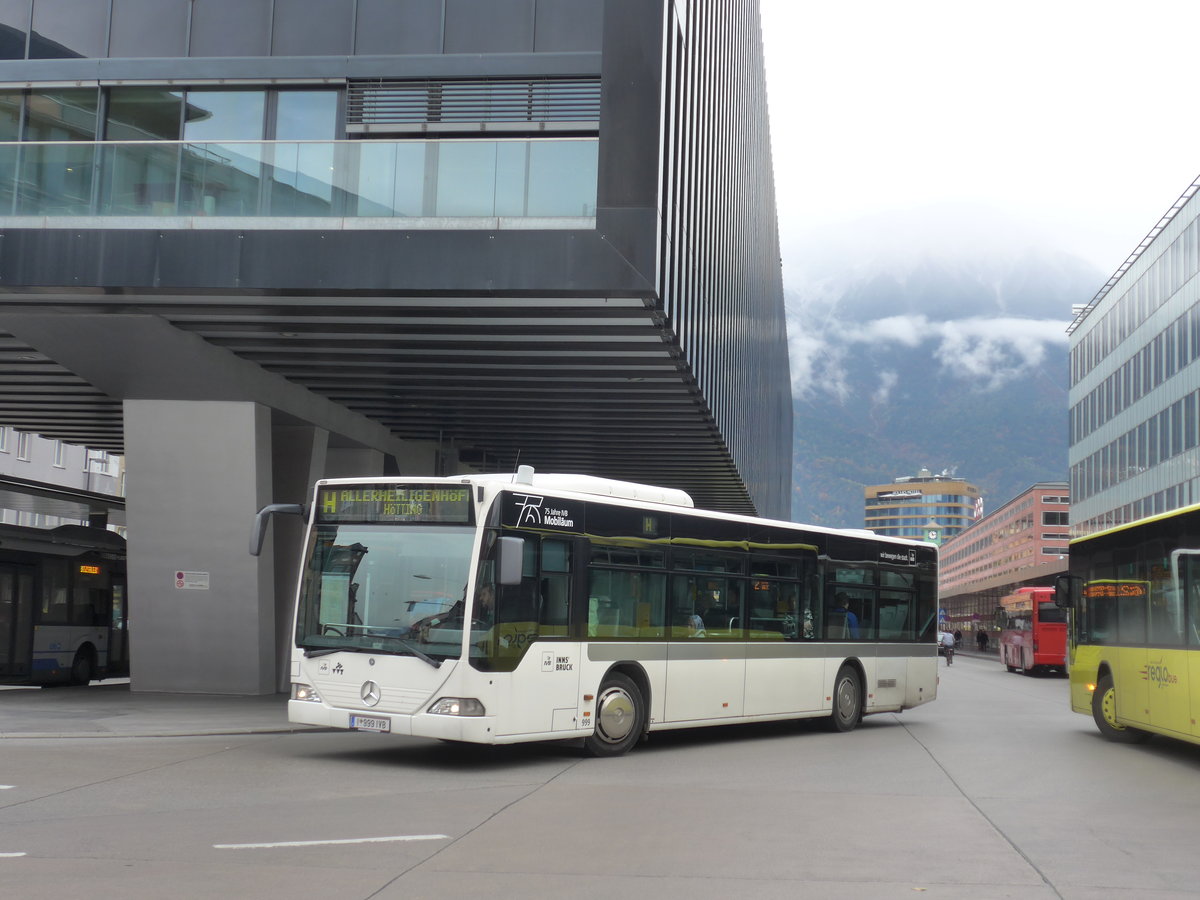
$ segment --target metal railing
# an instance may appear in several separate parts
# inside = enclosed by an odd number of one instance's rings
[[[0,216],[225,217],[379,217],[383,218],[510,217],[589,217],[595,215],[598,140],[565,138],[561,139],[170,142],[34,142],[0,143]]]

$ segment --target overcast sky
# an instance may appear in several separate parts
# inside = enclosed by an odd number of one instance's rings
[[[985,204],[1020,219],[1038,223],[1049,242],[1083,257],[1110,274],[1200,172],[1200,71],[1192,47],[1200,28],[1198,0],[1019,0],[986,4],[972,0],[761,0],[778,208],[787,284],[789,257],[809,233],[874,214],[947,201]]]

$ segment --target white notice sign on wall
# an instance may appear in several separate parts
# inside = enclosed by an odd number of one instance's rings
[[[210,573],[206,572],[192,572],[176,571],[175,576],[175,586],[177,589],[192,590],[209,590]]]

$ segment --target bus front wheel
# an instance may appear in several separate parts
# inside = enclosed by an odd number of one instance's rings
[[[1092,710],[1094,720],[1102,736],[1110,741],[1128,743],[1138,743],[1148,740],[1150,733],[1118,723],[1115,713],[1115,691],[1111,674],[1105,674],[1098,681],[1092,697]]]
[[[640,738],[645,726],[645,703],[640,690],[631,678],[619,672],[613,672],[606,677],[597,695],[593,735],[585,739],[584,748],[591,755],[598,757],[610,757],[622,755],[634,746]]]
[[[857,672],[852,666],[846,665],[839,670],[835,682],[833,693],[833,709],[827,721],[828,730],[836,732],[848,732],[854,729],[861,719],[862,705],[861,687]]]

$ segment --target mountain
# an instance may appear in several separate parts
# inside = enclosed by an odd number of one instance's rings
[[[840,258],[835,240],[826,240],[817,265],[804,266],[787,291],[795,418],[793,517],[798,521],[840,527],[863,527],[863,484],[885,483],[923,468],[950,472],[981,487],[987,512],[995,509],[1037,481],[1067,481],[1068,326],[1072,305],[1087,302],[1107,277],[1090,263],[1021,238],[1009,226],[1003,239],[988,240],[977,227],[971,241],[932,241],[920,248],[920,228],[914,225],[895,232],[903,235],[908,251],[866,256],[851,251]]]

